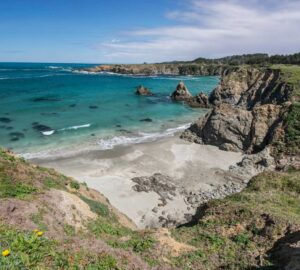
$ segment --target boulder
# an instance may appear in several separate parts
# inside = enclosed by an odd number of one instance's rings
[[[177,86],[175,91],[172,93],[171,98],[176,101],[186,101],[192,98],[194,98],[193,97],[187,88],[182,81],[177,85]]]
[[[281,112],[281,106],[270,104],[259,106],[251,111],[238,107],[234,107],[226,103],[216,107],[203,118],[200,119],[191,125],[189,129],[184,132],[181,136],[181,138],[197,143],[213,144],[223,150],[234,151],[246,151],[249,153],[255,153],[261,151],[267,145],[271,144],[277,129],[281,128],[282,120],[280,116]]]
[[[200,108],[210,108],[211,106],[209,102],[209,99],[207,95],[202,92],[201,93],[187,100],[186,103],[190,106],[195,108],[199,107]]]
[[[153,94],[149,89],[141,85],[142,86],[139,86],[136,90],[136,95],[148,96],[152,96]]]
[[[249,143],[249,134],[253,117],[251,112],[240,108],[235,108],[227,104],[223,104],[215,108],[203,118],[192,124],[190,128],[181,135],[182,138],[199,143],[211,144],[217,146],[221,149],[231,151],[244,151]]]

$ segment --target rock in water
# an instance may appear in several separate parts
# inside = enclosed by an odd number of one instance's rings
[[[152,96],[153,94],[150,90],[142,85],[140,85],[136,90],[136,95],[148,96]]]
[[[186,101],[192,98],[193,98],[191,94],[187,88],[182,81],[177,85],[177,86],[175,91],[172,93],[171,98],[176,101]]]
[[[195,108],[199,107],[200,108],[210,108],[211,106],[210,102],[209,104],[209,99],[207,95],[202,92],[201,93],[186,101],[188,105]]]

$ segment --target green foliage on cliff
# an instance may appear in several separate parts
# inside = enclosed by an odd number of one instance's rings
[[[259,265],[264,266],[273,265],[275,270],[277,261],[272,261],[267,254],[272,248],[275,242],[286,234],[287,228],[291,225],[296,226],[300,226],[300,171],[285,173],[264,173],[252,179],[247,188],[242,192],[221,200],[215,200],[210,202],[200,211],[201,215],[195,225],[183,227],[173,230],[173,236],[178,240],[197,247],[200,253],[197,253],[192,256],[188,254],[173,259],[174,264],[178,266],[185,265],[185,269],[253,269]]]
[[[214,59],[198,58],[193,61],[197,63],[214,64],[238,65],[260,65],[281,64],[288,64],[299,65],[300,63],[300,53],[297,53],[289,55],[274,55],[270,56],[267,54],[261,53],[257,53],[255,54],[251,54],[237,55],[229,56],[221,58]]]

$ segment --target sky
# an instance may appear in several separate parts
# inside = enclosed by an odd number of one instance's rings
[[[192,60],[199,57],[215,58],[229,55],[260,52],[272,54],[287,54],[300,52],[300,0],[123,0],[0,0],[0,62],[49,62],[82,63],[128,63],[157,62],[179,60]]]

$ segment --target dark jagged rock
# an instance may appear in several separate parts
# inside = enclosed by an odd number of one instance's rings
[[[175,196],[176,187],[170,177],[159,173],[155,173],[155,174],[149,177],[138,177],[132,178],[132,181],[136,183],[137,184],[132,187],[135,191],[140,192],[148,192],[153,191],[157,193],[160,197],[161,201],[165,204],[166,204],[166,200],[170,200],[172,198],[171,197]]]
[[[215,145],[224,150],[237,151],[243,151],[249,153],[256,153],[262,150],[267,146],[272,144],[283,134],[283,117],[290,105],[288,101],[292,92],[291,86],[283,81],[278,70],[271,70],[267,69],[263,70],[250,67],[252,68],[233,68],[225,73],[220,83],[214,90],[209,97],[208,102],[204,97],[204,101],[209,106],[213,106],[213,110],[204,117],[192,124],[190,128],[181,135],[182,138],[198,143],[202,143]]]
[[[147,96],[152,96],[153,94],[150,90],[142,85],[140,85],[136,90],[136,95]]]
[[[187,100],[186,101],[187,104],[192,107],[197,108],[210,108],[211,106],[210,102],[209,104],[209,99],[207,95],[202,92],[201,93]]]
[[[260,106],[251,111],[246,110],[242,108],[232,106],[228,104],[221,104],[220,106],[216,107],[204,117],[195,122],[191,127],[182,134],[180,137],[197,143],[211,144],[217,146],[221,149],[231,151],[246,151],[251,153],[260,151],[271,142],[273,137],[276,132],[275,129],[280,128],[281,122],[280,120],[281,106],[269,104]]]
[[[186,101],[191,99],[192,97],[191,93],[189,91],[183,82],[181,81],[177,86],[175,91],[171,94],[171,98],[176,101]]]
[[[280,79],[280,71],[272,69],[261,70],[254,68],[236,68],[223,77],[220,83],[210,95],[209,100],[213,105],[218,105],[222,103],[227,103],[236,106],[243,107],[247,109],[251,109],[257,105],[270,104],[281,104],[289,100],[292,91],[291,87]]]

